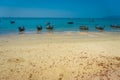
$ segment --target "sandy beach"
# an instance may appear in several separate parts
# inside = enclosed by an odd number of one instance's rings
[[[50,33],[42,34],[21,34],[0,36],[0,80],[120,80],[120,33],[114,32],[77,32],[79,33],[65,32],[67,33],[59,34]]]

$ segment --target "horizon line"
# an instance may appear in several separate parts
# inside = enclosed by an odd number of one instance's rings
[[[84,19],[82,18],[91,19],[114,19],[112,18],[116,19],[117,17],[114,18],[114,17],[109,18],[111,17],[100,17],[102,18],[98,17],[94,18],[96,17],[91,18],[93,17],[77,17],[79,18],[75,17],[1,17],[0,15],[0,18],[57,18],[55,19],[60,18],[58,19],[62,18],[60,19],[64,18],[69,19],[82,19],[80,18]],[[118,18],[119,18],[119,17],[118,16]]]

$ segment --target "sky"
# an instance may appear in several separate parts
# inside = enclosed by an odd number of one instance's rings
[[[120,16],[120,0],[0,0],[0,17],[47,17],[64,18],[100,18],[110,16]]]

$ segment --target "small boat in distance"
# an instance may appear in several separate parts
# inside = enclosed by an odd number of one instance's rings
[[[74,24],[74,22],[66,22],[69,24]]]
[[[52,23],[48,22],[47,21],[46,25],[50,25]]]
[[[37,27],[37,31],[41,31],[42,30],[42,26],[38,25]]]
[[[105,27],[97,26],[95,26],[95,29],[101,31],[103,31]]]
[[[24,26],[20,26],[22,27],[18,27],[19,32],[22,33],[26,30],[25,29]]]
[[[120,28],[120,26],[118,25],[110,25],[111,28]]]
[[[53,30],[53,26],[51,25],[47,25],[46,28],[48,30]]]
[[[82,30],[88,30],[90,29],[86,26],[80,26],[79,29]]]
[[[46,29],[49,30],[53,30],[53,27],[50,22],[47,22],[46,25]]]
[[[10,23],[13,24],[16,22],[12,20],[11,19]]]

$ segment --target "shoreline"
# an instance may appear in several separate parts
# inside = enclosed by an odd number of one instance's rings
[[[24,32],[21,34],[18,32],[14,33],[10,33],[0,34],[0,36],[9,35],[21,35],[25,34],[23,35],[36,34],[44,35],[47,34],[68,34],[69,33],[74,34],[87,33],[118,33],[119,35],[120,32],[118,31],[119,32],[114,31],[108,32],[110,31],[56,31],[44,32],[40,31],[42,32],[33,31],[31,32]]]

